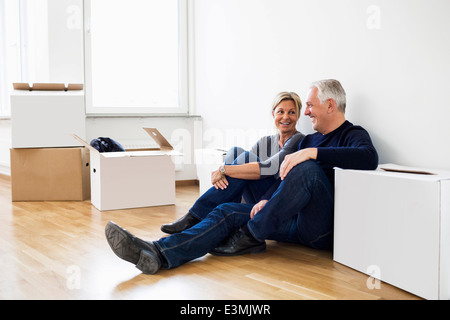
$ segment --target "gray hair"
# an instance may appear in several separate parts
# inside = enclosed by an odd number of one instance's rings
[[[337,106],[339,111],[345,114],[346,106],[346,93],[339,81],[332,79],[323,80],[317,81],[311,84],[310,88],[314,87],[318,89],[318,98],[322,104],[328,99],[333,99]]]

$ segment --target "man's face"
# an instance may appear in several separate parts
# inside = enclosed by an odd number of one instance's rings
[[[327,118],[327,112],[329,103],[326,101],[322,104],[317,96],[318,94],[318,89],[314,87],[309,91],[306,104],[305,112],[304,115],[309,116],[312,122],[313,129],[318,132],[324,132],[326,126]]]

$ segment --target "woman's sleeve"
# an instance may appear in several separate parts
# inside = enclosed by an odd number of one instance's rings
[[[290,138],[284,145],[282,149],[278,152],[271,156],[267,159],[259,163],[260,167],[260,178],[263,179],[269,177],[274,176],[278,179],[279,173],[279,169],[286,155],[293,153],[298,151],[298,146],[300,142],[305,136],[301,133],[297,133]],[[266,146],[266,155],[268,150],[273,146]]]

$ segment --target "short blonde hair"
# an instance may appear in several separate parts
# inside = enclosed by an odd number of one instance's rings
[[[272,105],[272,114],[274,111],[281,102],[284,101],[288,100],[293,101],[296,107],[298,115],[300,116],[302,107],[302,103],[300,97],[294,92],[280,92],[275,98]]]

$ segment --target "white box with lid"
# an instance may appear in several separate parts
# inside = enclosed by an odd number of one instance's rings
[[[12,148],[43,148],[66,147],[78,147],[82,145],[72,138],[71,134],[73,133],[84,139],[85,137],[85,114],[84,91],[80,90],[68,91],[37,91],[15,90],[11,95],[11,143]]]
[[[441,171],[404,167],[388,164],[390,165],[380,165],[377,171],[344,170],[336,169],[334,247],[334,260],[345,265],[426,299],[450,299],[450,173]]]

